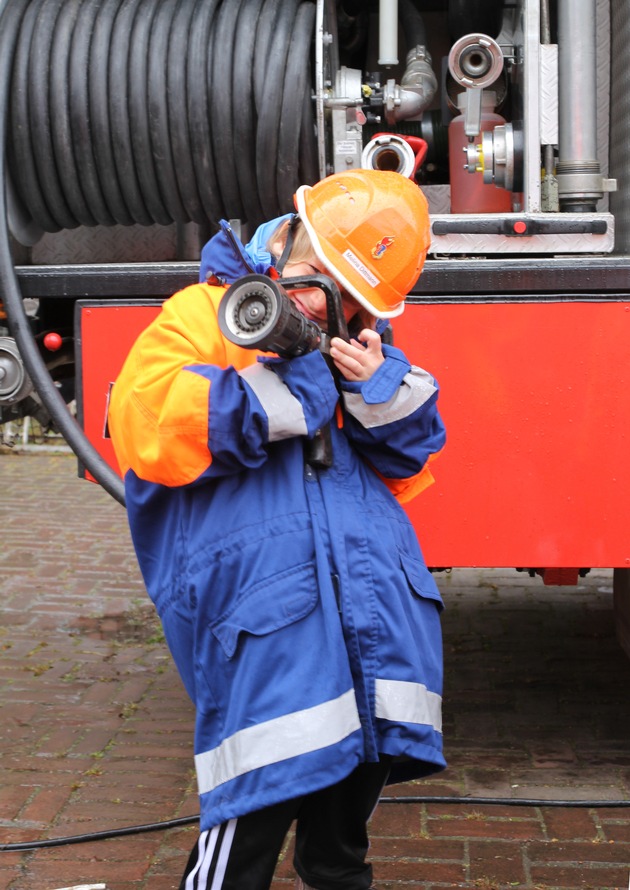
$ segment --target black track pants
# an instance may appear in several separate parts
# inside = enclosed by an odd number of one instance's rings
[[[378,801],[389,771],[389,761],[385,759],[380,763],[362,764],[342,782],[306,796],[288,801],[238,818],[201,833],[191,854],[179,890],[269,890],[280,850],[292,822],[296,819],[295,868],[305,882],[318,890],[368,890],[372,880],[372,868],[364,861],[368,850],[367,823]]]

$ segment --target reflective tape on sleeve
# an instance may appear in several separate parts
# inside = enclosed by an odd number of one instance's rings
[[[301,403],[296,399],[278,376],[262,364],[256,364],[237,372],[254,392],[262,406],[268,418],[269,441],[271,442],[302,435],[307,436],[307,426]]]
[[[389,401],[379,404],[366,404],[361,394],[345,392],[343,396],[346,408],[353,417],[366,429],[372,428],[401,420],[411,415],[434,395],[436,388],[433,377],[421,368],[413,366],[410,372],[406,374],[401,385],[396,393]]]

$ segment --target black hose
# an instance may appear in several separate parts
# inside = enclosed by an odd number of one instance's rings
[[[95,84],[96,91],[94,96],[95,106],[109,109],[109,119],[103,114],[102,120],[107,129],[101,135],[112,147],[112,168],[105,169],[103,176],[112,175],[117,179],[130,221],[142,225],[150,225],[153,219],[147,208],[136,168],[134,149],[140,142],[140,135],[136,134],[136,144],[132,142],[132,119],[133,109],[131,105],[129,79],[127,72],[136,48],[132,41],[141,0],[125,0],[114,20],[107,62],[107,76],[101,84]],[[133,130],[141,129],[144,121],[133,120]],[[146,53],[146,47],[139,44],[136,51]],[[140,111],[144,118],[144,108]],[[139,62],[144,65],[144,58]],[[109,91],[105,90],[108,83]]]
[[[153,24],[158,10],[154,3],[142,3],[135,17],[128,45],[128,67],[124,73],[125,85],[128,92],[128,103],[125,112],[131,144],[131,160],[126,158],[130,170],[135,169],[139,187],[151,221],[161,225],[166,225],[173,221],[163,201],[158,182],[156,165],[160,161],[151,144],[151,120],[159,113],[151,107],[149,92],[150,88],[149,77],[154,67],[154,59],[150,53]],[[163,67],[165,61],[162,57],[159,61]],[[111,64],[116,65],[117,61],[114,57]]]
[[[110,219],[121,225],[131,225],[134,219],[129,209],[116,169],[113,140],[111,133],[109,105],[99,100],[103,83],[108,83],[110,50],[114,51],[112,43],[115,24],[118,20],[118,16],[121,0],[105,4],[101,3],[97,14],[90,48],[87,97],[88,105],[75,107],[72,114],[89,122],[90,145],[94,154],[95,173],[103,195],[108,213],[97,217],[102,225],[110,225]],[[96,214],[96,205],[92,206]]]
[[[28,71],[31,41],[40,2],[35,2],[11,5],[11,14],[6,6],[3,18],[8,19],[3,27],[3,38],[15,34],[17,45],[14,40],[3,39],[3,43],[7,46],[8,58],[12,59],[15,48],[15,65],[5,66],[6,78],[3,82],[7,91],[11,82],[10,93],[7,97],[7,109],[11,110],[10,130],[12,138],[6,142],[11,176],[18,198],[28,193],[28,200],[23,200],[24,206],[43,231],[56,232],[60,228],[48,207],[42,191],[32,145],[28,100],[29,96]],[[18,13],[24,10],[21,28]]]
[[[256,188],[256,146],[250,135],[255,132],[257,115],[253,85],[255,52],[257,44],[257,32],[264,0],[252,0],[242,8],[239,18],[234,47],[234,56],[237,62],[233,70],[233,104],[238,111],[232,122],[233,153],[241,160],[236,166],[236,174],[243,203],[245,218],[262,218],[263,212]],[[246,66],[237,60],[247,60]]]
[[[412,0],[399,0],[399,18],[405,37],[406,44],[409,49],[419,46],[427,46],[427,41],[426,30],[423,17],[418,10]]]
[[[35,21],[30,44],[27,73],[28,111],[31,134],[31,146],[42,190],[47,205],[59,229],[76,227],[78,222],[71,209],[62,185],[55,159],[55,147],[53,143],[53,122],[56,116],[49,103],[53,65],[53,51],[58,33],[57,24],[63,0],[44,0]]]
[[[284,76],[287,60],[289,43],[297,10],[297,0],[288,0],[282,14],[276,21],[275,30],[272,34],[265,80],[267,88],[262,94],[259,112],[259,126],[257,132],[256,149],[257,178],[259,185],[259,194],[264,213],[269,217],[275,216],[274,209],[278,207],[276,182],[274,166],[279,153],[279,141],[281,116],[276,115],[275,110],[283,93]],[[292,206],[284,209],[291,210]]]
[[[260,110],[262,106],[263,96],[266,90],[267,71],[271,61],[270,47],[273,35],[276,29],[276,23],[283,10],[283,0],[265,0],[263,7],[260,14],[257,26],[253,74],[254,84],[254,99],[256,109]]]
[[[124,490],[121,480],[89,442],[68,410],[63,398],[51,379],[32,335],[12,259],[5,189],[0,187],[0,281],[4,306],[6,310],[10,329],[32,381],[45,407],[55,419],[57,427],[79,459],[90,471],[96,480],[116,499],[124,504]],[[5,15],[10,2],[12,15],[17,8],[20,12],[26,5],[26,0],[5,0],[0,7],[0,85],[4,85],[4,89],[0,89],[0,148],[6,145],[9,111],[10,73],[15,49],[16,19]],[[6,153],[0,150],[0,183],[6,180]]]
[[[182,219],[188,216],[180,195],[175,167],[169,122],[168,63],[170,38],[173,28],[179,0],[162,0],[157,12],[151,34],[151,39],[147,80],[148,92],[149,134],[151,142],[150,153],[155,160],[155,169],[159,192],[162,197],[168,220]]]
[[[186,106],[189,125],[190,145],[193,161],[193,175],[199,189],[201,202],[207,219],[214,222],[223,215],[216,172],[212,155],[209,110],[209,79],[206,67],[209,63],[207,49],[210,44],[214,23],[220,0],[208,0],[203,4],[197,4],[191,30],[191,38],[187,56],[187,83]]]
[[[68,93],[67,102],[67,113],[70,126],[68,136],[68,150],[73,153],[76,181],[81,184],[84,198],[92,220],[100,219],[106,221],[106,225],[113,225],[115,220],[106,203],[104,194],[98,175],[91,122],[84,114],[76,113],[74,109],[85,109],[89,107],[89,83],[88,74],[90,67],[92,36],[95,30],[101,0],[83,0],[84,4],[82,14],[78,20],[72,36],[72,46],[69,52],[69,69],[66,79]],[[93,226],[94,222],[84,223]]]
[[[297,11],[295,26],[292,31],[284,77],[283,92],[283,107],[285,111],[279,122],[278,149],[276,167],[277,199],[280,206],[290,206],[293,197],[291,173],[295,158],[299,156],[302,117],[305,94],[309,94],[309,71],[305,68],[303,59],[307,57],[315,22],[315,7],[310,4],[301,4]]]
[[[186,66],[183,62],[187,57],[189,45],[192,39],[192,28],[193,16],[196,6],[196,0],[182,0],[176,14],[169,37],[166,90],[168,106],[169,136],[172,148],[172,159],[175,177],[184,206],[187,208],[193,222],[202,224],[206,222],[196,177],[190,173],[194,168],[187,111],[188,103],[188,90]]]
[[[411,804],[471,805],[475,806],[488,805],[510,806],[512,807],[613,809],[630,807],[630,800],[617,801],[601,800],[522,799],[510,798],[482,798],[423,796],[401,796],[380,798],[379,804]],[[16,852],[70,845],[181,827],[197,823],[199,819],[198,815],[157,822],[90,833],[35,841],[0,844],[0,852]]]
[[[12,262],[6,192],[10,194],[14,218],[20,218],[19,235],[98,225],[145,225],[195,222],[208,228],[221,217],[238,218],[253,228],[264,220],[293,209],[292,195],[300,184],[318,179],[316,142],[311,95],[311,51],[315,5],[309,0],[11,0],[0,4],[2,40],[2,182],[10,183],[0,202],[0,273],[9,325],[36,390],[54,422],[85,468],[121,503],[125,503],[122,482],[83,435],[49,375],[32,336]]]
[[[16,4],[5,12],[14,36],[10,102],[11,126],[7,134],[8,171],[18,201],[41,231],[51,232],[83,226],[145,225],[195,222],[203,226],[214,225],[219,217],[238,218],[251,227],[293,208],[292,195],[302,182],[314,183],[320,174],[311,161],[316,154],[316,133],[305,107],[312,104],[311,65],[315,7],[313,0],[32,0],[24,6]]]
[[[85,195],[82,179],[79,175],[77,160],[80,155],[80,147],[74,143],[72,128],[70,89],[73,82],[68,61],[80,54],[80,42],[74,43],[74,37],[79,29],[74,27],[78,22],[76,5],[65,4],[58,15],[52,47],[48,96],[49,112],[51,120],[51,133],[54,157],[66,156],[66,164],[59,166],[59,182],[62,193],[66,196],[73,219],[80,225],[92,226],[97,223]],[[62,108],[62,114],[55,113],[56,108]]]
[[[496,39],[501,29],[503,8],[503,0],[449,0],[448,9],[448,21],[450,38],[454,42],[466,34],[480,32]]]
[[[210,89],[210,115],[213,155],[219,189],[224,206],[232,208],[230,216],[243,219],[244,213],[236,171],[237,158],[234,154],[232,135],[233,118],[240,110],[233,107],[233,86],[234,70],[239,61],[234,58],[234,36],[236,32],[241,5],[233,2],[223,2],[219,10],[213,37],[211,65],[211,84],[221,84],[220,89]]]

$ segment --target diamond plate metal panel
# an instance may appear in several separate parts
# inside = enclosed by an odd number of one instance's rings
[[[541,208],[540,141],[540,124],[539,117],[540,95],[540,10],[538,0],[524,0],[522,7],[524,68],[524,177],[524,211],[531,213],[539,212]]]
[[[540,101],[539,105],[540,119],[540,139],[542,144],[551,145],[557,145],[558,141],[558,49],[557,45],[541,45],[540,50]]]
[[[32,247],[31,262],[36,265],[51,265],[93,263],[160,262],[181,259],[197,260],[199,256],[198,245],[185,244],[184,250],[185,256],[178,256],[182,251],[182,239],[177,224],[168,226],[144,226],[82,227],[53,234],[47,233]],[[195,241],[186,237],[183,241]]]
[[[598,0],[596,7],[596,24],[597,98],[598,157],[603,175],[608,176],[609,160],[610,116],[610,67],[611,63],[610,14],[610,0]],[[608,196],[606,195],[600,205],[600,209],[608,209]]]
[[[427,199],[430,214],[446,214],[450,212],[450,185],[445,185],[433,185],[423,186],[422,190]]]

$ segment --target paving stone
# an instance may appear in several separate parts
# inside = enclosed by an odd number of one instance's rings
[[[504,886],[509,885],[518,887],[527,886],[526,870],[523,855],[523,846],[514,842],[502,841],[474,840],[469,844],[470,869],[469,873],[473,886],[496,885]]]
[[[630,798],[630,663],[615,640],[612,612],[612,571],[596,568],[573,588],[554,588],[515,570],[471,568],[435,574],[447,606],[443,617],[446,679],[444,721],[448,770],[428,779],[387,788],[384,796],[404,803],[382,802],[372,819],[372,855],[377,890],[579,890],[626,890],[630,867],[630,808],[613,806]],[[192,760],[193,711],[172,663],[138,571],[122,508],[98,487],[77,478],[73,456],[0,454],[0,845],[91,835],[95,832],[195,816],[198,811]],[[82,883],[106,882],[109,890],[175,890],[197,830],[191,825],[29,851],[0,851],[0,890],[47,890]],[[288,836],[272,890],[293,890],[292,838]],[[604,800],[606,808],[537,806],[537,800]],[[444,798],[442,803],[417,802],[426,797]],[[451,802],[462,795],[472,799],[463,804]]]
[[[559,840],[587,840],[595,841],[598,837],[598,826],[593,816],[594,810],[576,809],[547,808],[542,811],[548,840],[552,841]]]
[[[583,863],[577,862],[572,865],[555,867],[551,866],[534,866],[531,870],[531,877],[534,887],[551,887],[560,890],[624,890],[628,885],[629,867],[588,867]]]

